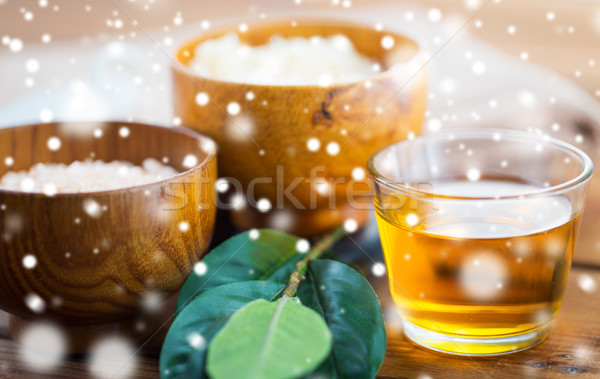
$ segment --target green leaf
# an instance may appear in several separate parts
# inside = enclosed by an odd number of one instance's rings
[[[257,238],[250,238],[251,232],[241,233],[227,240],[212,250],[201,262],[202,270],[200,275],[193,271],[185,282],[178,298],[176,311],[180,311],[189,300],[210,289],[223,284],[253,280],[270,280],[285,283],[294,269],[295,264],[305,255],[297,252],[296,245],[300,238],[281,232],[269,229],[259,229]]]
[[[287,297],[283,297],[276,302],[257,300],[245,306],[233,315],[222,330],[214,338],[209,348],[207,356],[207,371],[212,379],[225,379],[243,377],[249,379],[296,378],[314,370],[330,353],[332,340],[331,334],[323,319],[314,311]]]
[[[305,306],[312,308],[325,319],[333,335],[333,350],[331,356],[309,377],[344,378],[374,378],[384,358],[386,347],[386,334],[382,311],[379,301],[374,291],[366,279],[360,274],[350,267],[338,262],[327,260],[311,260],[309,264],[306,278],[300,285],[297,295]]]
[[[285,286],[279,283],[266,281],[247,281],[218,286],[193,299],[179,314],[175,319],[166,337],[160,356],[160,370],[162,378],[207,378],[204,369],[206,351],[210,342],[233,314],[247,304],[257,299],[272,300],[278,296]]]

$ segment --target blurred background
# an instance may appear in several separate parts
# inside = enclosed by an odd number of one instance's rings
[[[398,0],[234,0],[215,1],[199,0],[105,0],[99,1],[87,0],[69,1],[47,0],[0,0],[0,19],[2,43],[0,47],[0,64],[2,79],[0,90],[0,102],[6,102],[33,90],[76,75],[84,70],[73,57],[77,52],[62,52],[57,62],[63,61],[59,67],[47,67],[40,59],[40,69],[34,73],[26,71],[26,60],[47,54],[49,50],[71,42],[80,47],[99,46],[111,41],[140,41],[147,49],[152,47],[148,38],[142,38],[140,28],[163,47],[169,47],[168,37],[185,27],[199,31],[205,26],[219,20],[241,18],[249,21],[272,17],[280,13],[297,13],[311,11],[326,11],[335,12],[342,16],[366,5],[417,5],[421,7],[439,9],[442,16],[441,21],[461,25],[472,17],[461,33],[469,33],[518,58],[527,57],[526,61],[544,66],[574,81],[591,94],[600,98],[600,44],[600,2],[591,0],[420,0],[412,3]],[[420,21],[407,19],[399,13],[393,23],[401,24]],[[18,52],[12,51],[8,39],[20,39],[23,48],[17,49],[18,43],[11,44]],[[132,25],[134,19],[139,27]]]

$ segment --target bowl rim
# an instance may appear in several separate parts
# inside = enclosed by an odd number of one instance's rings
[[[369,81],[376,81],[391,75],[400,68],[421,60],[421,66],[414,75],[416,75],[425,68],[426,62],[424,49],[418,38],[412,35],[413,33],[388,30],[376,31],[373,26],[367,24],[366,22],[340,18],[335,18],[324,16],[302,16],[295,18],[281,16],[255,22],[250,25],[259,28],[288,25],[296,28],[301,22],[303,26],[316,25],[323,25],[329,27],[350,27],[384,33],[404,39],[415,45],[417,50],[411,58],[405,61],[395,63],[374,75],[357,80],[338,82],[325,86],[314,84],[301,84],[297,85],[289,84],[266,84],[224,80],[198,75],[186,64],[181,61],[178,57],[187,45],[197,46],[211,36],[217,37],[228,34],[228,32],[237,33],[239,23],[228,22],[188,37],[180,43],[170,57],[172,70],[178,71],[195,83],[199,90],[204,91],[194,79],[200,79],[208,82],[261,89],[277,87],[286,90],[314,89],[318,88],[322,89],[335,88],[358,84]],[[294,21],[297,25],[291,26]],[[248,31],[252,33],[252,27]]]
[[[120,192],[136,191],[162,185],[177,179],[182,178],[211,164],[211,161],[216,160],[217,156],[217,145],[213,139],[203,134],[182,126],[170,127],[152,124],[138,122],[109,120],[103,121],[94,121],[86,120],[80,121],[70,120],[68,121],[56,121],[45,123],[36,123],[22,124],[0,128],[0,130],[7,130],[16,129],[24,127],[44,127],[50,125],[57,125],[66,123],[73,124],[109,124],[119,126],[137,125],[145,128],[160,129],[164,129],[196,139],[200,143],[207,143],[215,147],[209,152],[203,149],[206,154],[205,158],[187,170],[182,171],[175,175],[151,182],[133,186],[121,187],[103,190],[78,192],[67,192],[57,193],[50,196],[40,192],[30,192],[11,190],[0,188],[0,195],[4,194],[34,197],[53,198],[84,197],[89,196],[108,195]]]

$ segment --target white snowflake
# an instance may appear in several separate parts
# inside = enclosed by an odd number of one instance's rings
[[[340,147],[338,143],[336,142],[331,142],[327,145],[326,150],[328,154],[333,156],[337,155],[340,151]]]
[[[250,239],[255,240],[259,238],[260,234],[258,230],[256,229],[252,229],[249,231],[249,235]]]
[[[384,264],[380,262],[376,262],[372,267],[371,269],[373,274],[378,277],[384,276],[386,272],[386,268]]]
[[[596,282],[590,275],[586,274],[580,274],[577,279],[577,282],[580,288],[584,291],[588,293],[592,293],[596,291],[597,287],[597,283]]]
[[[40,111],[39,117],[41,121],[45,123],[50,122],[53,120],[53,112],[49,109],[44,109]]]
[[[158,311],[160,309],[163,302],[163,297],[159,293],[155,292],[148,292],[143,295],[141,300],[142,306],[145,311],[150,313]]]
[[[264,213],[269,211],[270,210],[272,206],[270,200],[266,198],[262,198],[258,200],[257,204],[257,208],[260,212]]]
[[[354,219],[350,218],[344,221],[344,228],[347,233],[353,233],[357,231],[358,227],[358,223]]]
[[[430,21],[435,23],[440,21],[442,17],[442,12],[437,8],[433,8],[428,11],[427,16],[429,20]]]
[[[481,173],[479,169],[475,168],[471,168],[467,170],[466,175],[468,180],[471,181],[478,181],[481,177]]]
[[[320,146],[320,141],[316,138],[310,138],[307,142],[307,149],[310,151],[314,151],[312,152],[319,150]]]
[[[37,259],[34,255],[30,254],[28,254],[24,256],[22,261],[23,265],[26,269],[32,269],[36,267],[37,263]]]
[[[486,66],[484,62],[477,60],[479,61],[474,61],[471,67],[472,72],[476,75],[480,75],[484,74],[486,70]]]
[[[394,47],[395,43],[395,41],[393,37],[389,35],[385,35],[381,40],[381,45],[384,49],[388,49],[388,50]]]
[[[230,115],[234,116],[239,114],[241,110],[239,103],[235,102],[230,102],[227,106],[227,111]]]
[[[178,226],[180,231],[182,232],[186,232],[188,231],[190,227],[189,223],[185,221],[181,221]]]
[[[460,278],[461,286],[465,292],[469,294],[474,300],[489,300],[494,298],[500,289],[498,287],[498,283],[505,283],[507,276],[507,271],[503,260],[491,253],[484,252],[473,255],[463,261],[460,268]]]
[[[174,16],[173,23],[174,25],[178,26],[182,25],[183,21],[182,17],[180,12],[178,12],[175,17]]]
[[[28,366],[40,371],[49,371],[56,367],[61,361],[66,351],[67,342],[63,333],[59,328],[51,324],[41,323],[29,323],[21,333],[19,337],[19,354],[21,358]]]
[[[296,250],[301,253],[306,253],[309,251],[310,247],[310,243],[305,239],[301,239],[297,241],[296,246]]]
[[[223,178],[219,178],[215,183],[215,187],[218,193],[224,193],[228,191],[230,187],[229,181]]]
[[[29,73],[34,73],[38,72],[40,68],[40,64],[38,60],[32,58],[27,60],[25,65],[26,69]]]
[[[123,138],[127,138],[130,134],[130,130],[128,127],[124,126],[123,126],[119,128],[119,136]]]
[[[205,338],[200,334],[196,332],[192,332],[188,337],[187,340],[190,346],[191,346],[195,349],[203,349],[206,344]]]
[[[196,102],[199,106],[204,106],[208,104],[209,102],[209,96],[204,92],[199,92],[196,96],[195,98]]]
[[[182,165],[187,168],[191,168],[197,165],[198,163],[198,159],[195,155],[191,154],[189,154],[185,156]]]
[[[100,204],[96,201],[93,199],[88,198],[83,201],[83,208],[84,210],[90,217],[97,218],[101,215],[102,210]]]
[[[131,343],[123,338],[118,336],[108,336],[94,343],[87,357],[89,370],[98,378],[126,378],[130,377],[137,366],[137,360],[135,356],[135,351]]]
[[[419,222],[419,217],[417,214],[413,213],[409,213],[405,218],[405,221],[408,226],[412,227],[416,226]]]
[[[357,167],[352,170],[352,178],[355,180],[360,181],[364,179],[365,177],[365,170],[361,167]]]
[[[206,274],[208,270],[207,264],[201,261],[199,262],[197,262],[194,266],[194,271],[196,275],[201,276]]]
[[[36,313],[42,313],[45,311],[46,307],[45,301],[38,295],[34,293],[29,293],[31,294],[26,295],[24,301],[25,299],[25,303],[30,310]]]
[[[11,51],[16,53],[21,51],[23,48],[23,43],[20,39],[16,38],[14,39],[10,39],[10,41],[8,44]]]
[[[440,130],[442,126],[442,122],[438,119],[436,118],[432,118],[427,122],[427,126],[428,130],[432,132],[436,132]]]

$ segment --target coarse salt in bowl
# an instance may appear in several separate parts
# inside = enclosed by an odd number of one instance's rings
[[[88,159],[83,161],[76,161],[68,165],[61,163],[38,163],[32,166],[29,170],[16,172],[10,171],[0,178],[0,189],[16,191],[44,193],[48,195],[59,193],[74,193],[91,192],[137,186],[159,181],[180,173],[172,167],[164,164],[153,158],[146,158],[140,166],[124,161],[118,161],[106,162]]]
[[[29,125],[0,129],[0,177],[4,177],[0,190],[0,267],[11,268],[0,276],[0,308],[11,314],[9,333],[18,341],[37,320],[51,320],[66,338],[68,354],[88,352],[95,340],[113,333],[133,342],[146,338],[172,313],[165,299],[177,291],[206,250],[212,236],[216,207],[213,197],[216,178],[216,151],[214,141],[183,128],[169,128],[133,123],[103,122],[65,122]],[[156,309],[165,309],[169,314],[156,313]]]
[[[220,37],[204,41],[196,47],[193,58],[189,63],[189,67],[195,74],[209,78],[240,83],[250,83],[260,85],[320,85],[325,86],[330,84],[357,81],[372,77],[381,71],[381,65],[376,61],[357,52],[351,40],[341,33],[328,37],[319,36],[286,38],[274,34],[265,45],[251,46],[243,43],[235,32]]]
[[[370,25],[337,20],[316,19],[267,20],[256,24],[232,25],[207,31],[178,47],[173,73],[175,114],[183,124],[210,136],[219,144],[219,174],[239,180],[248,200],[231,213],[234,224],[241,229],[272,227],[303,236],[311,236],[323,233],[352,219],[360,226],[367,220],[369,204],[365,197],[347,195],[369,190],[365,178],[352,174],[362,169],[371,153],[387,144],[420,134],[426,103],[426,73],[423,69],[424,55],[414,40],[391,30],[379,30]],[[283,194],[281,188],[290,190]]]

